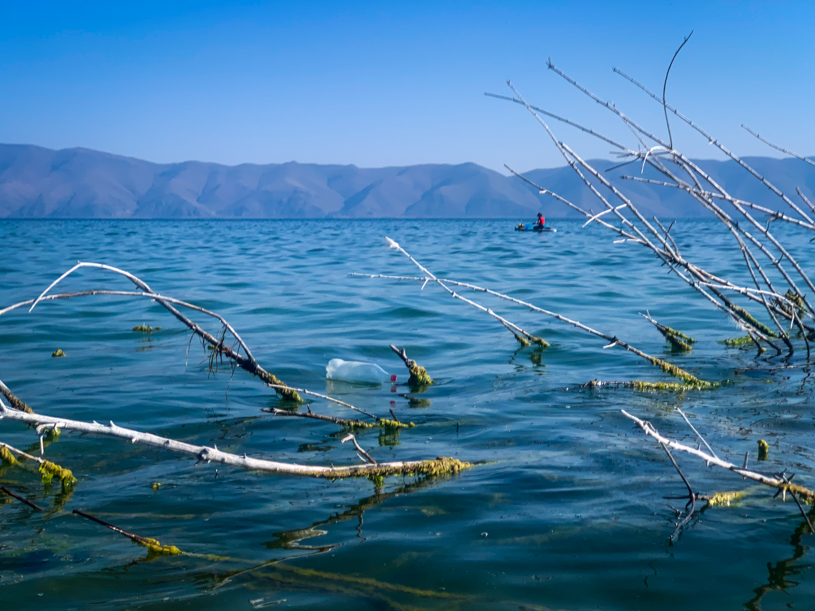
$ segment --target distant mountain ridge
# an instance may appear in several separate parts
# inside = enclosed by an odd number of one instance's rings
[[[575,217],[579,215],[550,197],[542,195],[515,177],[509,177],[470,162],[456,165],[428,164],[401,167],[359,168],[353,165],[323,165],[298,163],[225,165],[196,161],[162,164],[81,148],[53,150],[31,145],[0,144],[0,218],[345,218],[532,218],[539,210],[551,218]],[[641,164],[632,164],[605,174],[611,182],[629,196],[643,213],[667,218],[704,217],[708,214],[686,194],[678,190],[621,180],[622,174],[639,175]],[[745,160],[796,201],[795,187],[800,187],[809,198],[815,195],[815,168],[796,159],[753,157]],[[734,195],[776,209],[787,208],[784,203],[734,162],[705,160],[697,162]],[[569,167],[533,170],[525,174],[538,184],[589,210],[601,211],[602,206]],[[599,159],[591,163],[602,173],[615,164]]]

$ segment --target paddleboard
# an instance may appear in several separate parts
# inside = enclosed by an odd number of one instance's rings
[[[519,223],[515,228],[516,231],[531,231],[540,233],[547,232],[554,232],[558,231],[554,228],[548,227],[541,227],[534,223]]]

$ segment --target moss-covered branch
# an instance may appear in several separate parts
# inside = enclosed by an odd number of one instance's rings
[[[330,479],[376,475],[386,476],[391,475],[436,475],[456,473],[472,465],[455,459],[442,457],[431,460],[425,460],[355,465],[334,467],[293,464],[242,456],[222,451],[215,447],[199,446],[117,426],[113,423],[106,425],[25,413],[12,410],[0,401],[0,417],[33,425],[58,425],[65,431],[75,431],[124,439],[133,444],[139,444],[194,456],[200,461],[224,464],[246,469],[280,474]],[[382,420],[383,426],[400,427],[404,424]]]
[[[76,509],[71,512],[101,525],[128,538],[134,543],[148,549],[148,555],[179,555],[183,553],[180,549],[174,546],[163,545],[156,539],[143,537],[128,532],[122,529],[81,511]]]
[[[408,358],[404,348],[400,349],[390,343],[390,348],[402,359],[410,374],[408,385],[413,386],[425,386],[433,384],[434,382],[427,372],[425,368],[419,365],[413,360]],[[526,340],[516,335],[519,339],[525,342]],[[527,341],[525,345],[530,345]]]
[[[27,453],[7,444],[0,442],[0,463],[12,466],[19,466],[22,464],[16,456],[38,463],[38,470],[41,475],[42,482],[46,484],[51,483],[55,477],[60,483],[63,491],[71,488],[77,481],[72,472],[72,471],[54,463],[33,455]],[[17,414],[0,401],[0,418],[4,417],[6,413]],[[28,417],[37,418],[37,416],[32,414]],[[61,421],[54,419],[56,423],[61,423]]]

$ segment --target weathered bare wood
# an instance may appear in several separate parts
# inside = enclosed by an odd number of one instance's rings
[[[517,325],[497,314],[490,309],[479,304],[458,294],[448,287],[417,261],[395,241],[386,236],[385,239],[389,248],[395,249],[404,255],[426,275],[429,281],[436,283],[451,295],[454,299],[458,299],[493,317],[500,322],[505,327],[513,333],[517,340],[523,344],[533,343],[545,347],[549,345],[546,341],[529,333]]]
[[[293,464],[236,455],[218,450],[216,446],[210,447],[191,444],[118,426],[112,422],[108,425],[84,422],[63,418],[58,418],[37,414],[29,414],[11,409],[0,400],[0,418],[22,422],[31,425],[58,424],[63,431],[77,431],[89,434],[107,436],[123,439],[129,442],[194,456],[201,462],[213,462],[247,469],[287,475],[329,479],[356,477],[399,475],[435,475],[457,473],[471,465],[452,458],[441,457],[433,460],[408,461],[334,467]]]
[[[290,389],[275,376],[259,365],[240,337],[228,323],[218,315],[195,306],[156,294],[144,281],[127,271],[103,264],[88,262],[80,262],[63,274],[34,300],[29,311],[45,298],[50,290],[69,275],[80,268],[95,268],[110,271],[125,277],[135,284],[138,288],[147,293],[185,325],[212,347],[217,353],[223,355],[232,360],[241,368],[261,378],[265,383],[277,385],[276,391],[284,398],[296,401],[303,401],[298,393]],[[206,313],[219,319],[236,339],[246,354],[240,354],[206,331],[179,311],[173,304],[182,305]]]
[[[659,443],[672,449],[692,455],[703,460],[709,465],[713,465],[732,472],[745,478],[779,490],[784,494],[790,492],[795,494],[807,503],[815,504],[815,492],[796,484],[792,484],[787,477],[768,476],[746,468],[738,466],[699,449],[688,446],[663,436],[655,429],[651,423],[636,417],[621,409],[622,414],[636,423],[643,431],[647,435],[653,438]]]

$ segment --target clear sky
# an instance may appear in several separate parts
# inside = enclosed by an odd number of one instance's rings
[[[192,159],[233,164],[295,161],[379,166],[472,161],[500,171],[505,162],[522,170],[563,164],[542,130],[521,107],[482,96],[486,90],[506,94],[508,77],[531,102],[635,143],[613,116],[546,69],[546,58],[652,129],[665,133],[660,107],[611,71],[615,65],[658,91],[673,52],[691,30],[695,33],[673,67],[667,99],[740,154],[775,154],[738,127],[742,123],[802,154],[814,154],[815,100],[815,2],[620,2],[506,2],[496,1],[370,2],[215,2],[40,2],[3,1],[0,28],[0,142],[35,144],[53,148],[85,147],[162,162]],[[552,127],[584,157],[607,157],[609,148],[560,125]],[[680,148],[696,157],[718,157],[702,138],[676,126],[675,138]]]

